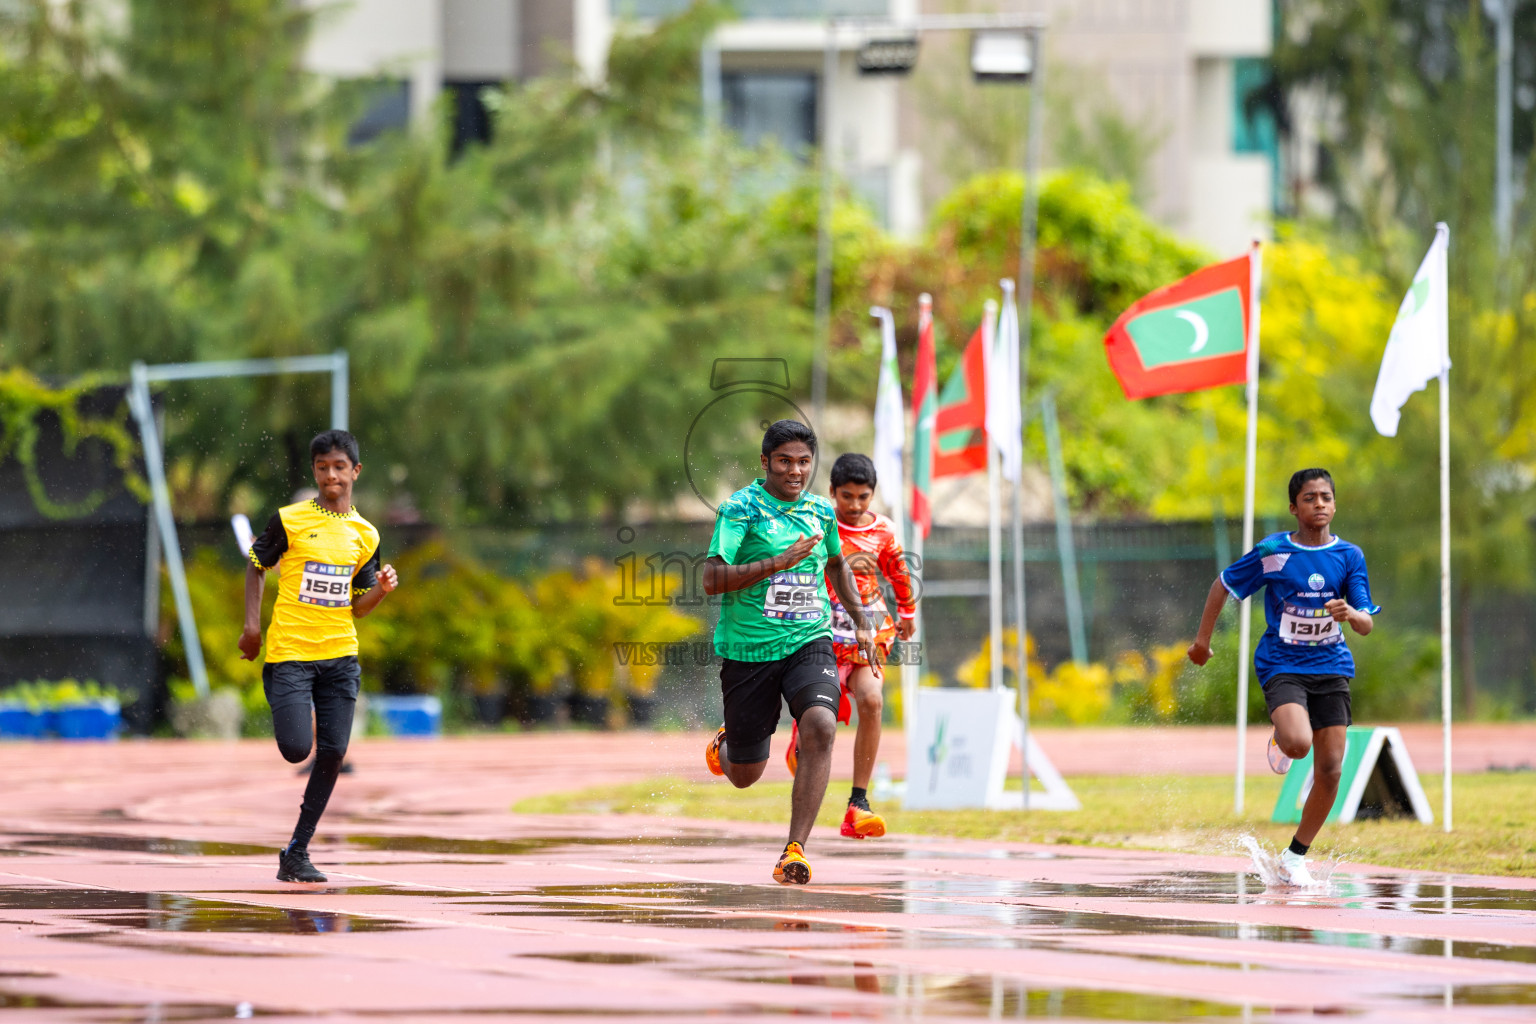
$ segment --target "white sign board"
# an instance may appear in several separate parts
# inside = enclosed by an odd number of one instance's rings
[[[1001,802],[1013,737],[1015,694],[1013,690],[923,687],[916,689],[915,729],[909,751],[903,806],[908,809],[951,809],[996,806]]]
[[[1004,792],[1011,750],[1023,748],[1024,725],[1016,712],[1016,691],[1009,689],[989,690],[914,686],[910,705],[907,776],[901,787],[903,806],[909,809],[943,809],[976,808],[1027,810],[1078,810],[1082,806],[1031,733],[1023,756],[1026,784],[1031,775],[1041,783],[1044,791],[1031,789],[1026,808],[1023,791]]]

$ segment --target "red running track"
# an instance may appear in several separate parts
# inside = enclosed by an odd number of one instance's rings
[[[267,743],[131,742],[0,746],[0,1009],[9,1021],[194,1020],[258,1015],[269,1019],[610,1021],[769,1020],[792,1014],[862,1020],[1277,1020],[1340,1014],[1370,1022],[1531,1020],[1536,999],[1536,880],[1452,877],[1343,865],[1328,895],[1264,892],[1241,859],[897,837],[857,844],[819,830],[811,845],[816,882],[806,889],[782,889],[767,878],[783,829],[626,816],[526,817],[508,811],[516,800],[541,792],[672,774],[703,776],[698,735],[566,734],[418,742],[368,740],[354,748],[358,771],[342,778],[313,853],[332,881],[321,888],[275,883],[275,850],[292,824],[302,783]],[[1065,769],[1092,733],[1052,734],[1047,745]]]

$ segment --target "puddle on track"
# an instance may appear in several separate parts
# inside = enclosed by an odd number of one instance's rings
[[[108,928],[190,932],[242,932],[296,934],[394,931],[421,927],[402,921],[327,911],[283,908],[148,892],[133,892],[116,890],[0,887],[0,912],[50,910],[67,912],[69,920],[83,921]]]
[[[1128,886],[1005,881],[953,883],[946,879],[906,881],[889,887],[816,887],[806,890],[686,882],[583,886],[545,886],[498,898],[475,895],[456,901],[465,907],[511,908],[486,911],[489,916],[571,917],[603,923],[708,930],[731,930],[843,932],[853,930],[885,935],[893,942],[919,928],[928,944],[950,948],[1016,948],[1057,946],[1060,939],[1088,935],[1178,935],[1217,939],[1284,942],[1444,957],[1444,940],[1355,931],[1153,917],[1036,905],[1026,902],[1030,898],[1075,896],[1168,902],[1172,898],[1210,903],[1235,903],[1239,898],[1233,874],[1190,873]],[[1536,964],[1536,946],[1459,941],[1451,947],[1456,957]],[[1405,901],[1413,909],[1443,913],[1439,906],[1420,905],[1407,883],[1375,882],[1369,896],[1340,905],[1392,907]],[[854,926],[806,918],[840,914],[871,915],[873,919]],[[985,928],[1028,929],[973,935],[976,919],[985,919]],[[956,888],[987,901],[966,902]],[[888,928],[878,918],[893,917]]]
[[[1262,890],[1247,873],[1193,871],[1149,876],[1124,883],[1068,883],[940,874],[857,885],[820,885],[802,889],[689,881],[524,887],[473,892],[374,883],[318,889],[225,890],[231,895],[256,897],[322,893],[330,897],[412,897],[494,917],[544,917],[681,929],[814,932],[844,934],[852,948],[918,944],[934,948],[1064,949],[1083,952],[1082,937],[1179,935],[1235,940],[1262,940],[1444,957],[1444,940],[1347,931],[1162,918],[1057,905],[1064,899],[1119,899],[1133,904],[1182,903],[1215,906],[1300,901],[1318,906],[1435,915],[1465,914],[1536,911],[1536,892],[1509,888],[1442,885],[1409,878],[1335,875],[1329,895]],[[736,981],[843,988],[898,997],[908,1009],[932,1015],[1062,1017],[1090,1020],[1221,1020],[1250,1012],[1350,1014],[1345,1008],[1257,1008],[1193,998],[1071,987],[1027,989],[1007,977],[894,971],[857,964],[815,965],[701,968],[687,957],[634,953],[570,952],[518,956],[605,966],[658,965],[681,974]],[[310,934],[415,929],[421,925],[336,911],[299,910],[207,898],[86,888],[0,886],[0,911],[64,911],[66,920],[93,924],[108,931],[54,933],[53,938],[175,955],[243,956],[304,955],[200,947],[189,942],[134,941],[137,932]],[[580,847],[738,848],[742,839],[712,835],[595,839],[554,835],[519,839],[464,839],[414,835],[352,835],[344,840],[358,849],[476,857],[511,857]],[[205,856],[269,855],[276,848],[130,836],[12,834],[11,845],[32,848],[64,847]],[[1459,985],[1450,992],[1456,1005],[1536,1005],[1536,985]],[[1536,964],[1536,947],[1457,941],[1451,949],[1456,957]],[[144,1019],[144,1007],[58,1002],[0,991],[0,1007],[64,1007],[130,1013],[121,1019]],[[234,1007],[213,1004],[163,1004],[157,1020],[234,1015]],[[1129,960],[1155,959],[1172,965],[1232,968],[1237,965],[1162,952],[1155,955],[1097,954]],[[639,1011],[591,1014],[597,1016],[683,1019],[720,1014]],[[1442,1002],[1445,990],[1419,987],[1401,992],[1401,998],[1427,1004]],[[510,1011],[557,1018],[565,1013],[509,1008],[493,1011],[426,1011],[433,1017]],[[925,859],[948,854],[906,847],[890,849],[889,856]],[[789,1006],[758,1007],[747,1001],[742,1012],[791,1014]],[[1014,851],[1001,856],[958,854],[953,859],[1014,860]],[[857,924],[823,920],[838,915],[861,915]],[[444,860],[429,863],[485,864],[484,860]],[[891,1007],[870,1007],[869,1016],[880,1016]]]
[[[208,1003],[153,1002],[133,1003],[60,999],[56,997],[11,991],[0,988],[0,1011],[52,1011],[65,1019],[82,1019],[67,1011],[85,1011],[92,1022],[188,1021],[214,1019],[240,1019],[267,1015],[247,1005]]]
[[[693,849],[700,848],[739,848],[742,842],[739,838],[708,835],[689,836],[601,838],[567,836],[550,836],[515,839],[462,838],[420,835],[349,835],[342,837],[347,845],[376,851],[453,854],[481,856],[521,856],[567,847],[622,847],[651,846]]]
[[[302,954],[256,949],[248,946],[226,947],[215,944],[197,945],[148,939],[144,933],[123,931],[102,931],[98,932],[80,932],[54,933],[48,937],[63,941],[122,948],[155,953],[175,955],[253,958],[291,958]]]
[[[588,963],[612,965],[638,965],[672,963],[676,962],[676,958],[657,955],[595,952],[580,952],[557,954],[524,954],[522,958],[535,959],[545,959],[578,963]]]
[[[1526,984],[1490,984],[1480,985],[1451,986],[1452,1003],[1457,1006],[1484,1006],[1521,1005],[1536,1006],[1536,985]],[[1444,1003],[1444,988],[1424,993],[1419,999],[1431,1003]]]
[[[8,833],[10,837],[3,842],[27,852],[40,848],[88,849],[105,851],[165,854],[183,856],[237,856],[274,855],[279,852],[279,847],[238,843],[127,835],[72,833]]]
[[[1064,987],[1045,988],[1029,987],[983,975],[909,975],[905,977],[862,963],[835,970],[766,974],[734,972],[716,975],[730,980],[842,989],[920,1001],[923,1015],[985,1014],[995,1019],[1028,1018],[1129,1021],[1191,1021],[1242,1017],[1246,1009],[1241,1005],[1174,996],[1096,989]],[[1277,1011],[1248,1006],[1247,1013]]]

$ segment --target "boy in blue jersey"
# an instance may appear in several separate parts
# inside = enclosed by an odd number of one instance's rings
[[[1218,576],[1208,595],[1196,639],[1187,652],[1197,666],[1208,662],[1213,631],[1228,595],[1239,601],[1265,587],[1266,628],[1253,659],[1274,728],[1268,751],[1271,768],[1284,775],[1293,760],[1314,749],[1313,784],[1293,840],[1279,860],[1287,881],[1300,887],[1316,884],[1306,865],[1305,855],[1336,800],[1346,746],[1346,729],[1352,722],[1349,686],[1355,666],[1343,633],[1344,622],[1361,636],[1370,633],[1378,607],[1372,603],[1365,559],[1360,548],[1332,535],[1329,527],[1336,511],[1333,481],[1326,469],[1315,468],[1296,471],[1289,482],[1290,512],[1297,518],[1297,530],[1272,534]]]

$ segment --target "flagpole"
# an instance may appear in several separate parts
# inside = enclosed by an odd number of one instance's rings
[[[989,613],[990,686],[994,689],[1002,689],[1002,630],[1003,626],[1001,548],[1000,469],[997,443],[989,431],[986,442],[988,483]],[[984,394],[991,399],[996,321],[998,306],[995,300],[988,299],[985,305],[983,328],[983,347],[985,374]]]
[[[922,576],[924,541],[924,530],[917,513],[918,459],[923,458],[927,467],[922,481],[925,494],[931,495],[932,467],[932,422],[925,427],[923,423],[925,394],[917,391],[918,378],[922,373],[920,366],[914,368],[914,407],[913,470],[911,486],[912,507],[910,511],[911,537],[909,574],[913,581],[915,602],[913,630],[915,661],[902,663],[902,718],[907,750],[914,749],[915,729],[915,707],[924,661],[924,640],[922,602]],[[924,331],[932,331],[932,296],[923,292],[919,297],[919,351],[923,349]],[[925,514],[930,527],[932,514],[930,504]],[[937,380],[928,384],[933,388],[936,406]],[[918,444],[924,443],[926,450],[919,453]]]
[[[1259,389],[1260,304],[1259,297],[1262,273],[1262,242],[1254,238],[1250,252],[1249,335],[1247,341],[1247,416],[1243,552],[1253,550],[1254,538],[1257,422]],[[1237,733],[1234,793],[1234,813],[1240,815],[1244,812],[1247,711],[1249,684],[1251,625],[1250,618],[1251,597],[1241,602],[1236,723]]]
[[[1439,379],[1440,401],[1440,465],[1441,629],[1442,652],[1441,692],[1443,736],[1443,828],[1446,833],[1452,832],[1451,638],[1450,543],[1449,492],[1449,370],[1442,370]]]
[[[1452,832],[1452,801],[1451,617],[1451,543],[1449,501],[1450,495],[1450,478],[1448,294],[1448,283],[1444,274],[1437,283],[1445,295],[1440,335],[1441,349],[1441,370],[1439,376],[1440,506],[1441,576],[1440,580],[1442,660],[1441,685],[1443,745],[1443,827],[1445,833]],[[1448,250],[1448,227],[1443,222],[1436,225],[1437,235],[1444,233]]]

